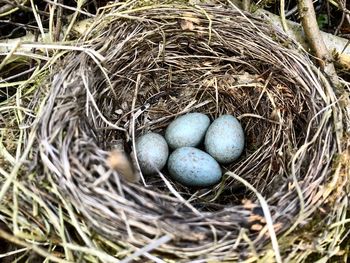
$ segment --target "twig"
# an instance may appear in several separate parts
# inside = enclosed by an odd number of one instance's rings
[[[126,263],[133,262],[137,257],[141,256],[147,252],[149,252],[159,247],[165,243],[169,242],[172,238],[168,235],[165,235],[160,238],[154,241],[140,249],[134,252],[133,254],[126,258],[121,261],[120,263]]]
[[[132,141],[134,158],[135,162],[136,165],[138,170],[141,171],[137,156],[136,144],[135,127],[135,122],[138,116],[137,115],[136,117],[134,112],[131,117],[131,125],[130,125]],[[140,83],[141,79],[141,75],[139,73],[137,76],[137,80],[136,82],[134,96],[132,102],[132,111],[133,113],[135,109],[137,96]],[[148,186],[146,182],[142,173],[143,172],[140,172],[140,176],[143,183],[146,188]]]
[[[58,6],[57,9],[57,19],[56,26],[54,34],[54,41],[59,41],[60,37],[60,33],[62,28],[62,23],[63,11],[61,6]],[[59,1],[60,4],[64,1],[60,0]]]
[[[338,85],[339,83],[338,79],[332,59],[329,53],[322,37],[317,23],[316,16],[312,0],[298,0],[299,15],[300,14],[303,27],[306,37],[315,55],[318,59],[318,64],[330,78],[333,84]]]
[[[8,12],[12,9],[14,9],[12,5],[8,4],[4,4],[6,5],[0,7],[0,16],[4,15],[3,14]]]
[[[334,35],[338,35],[339,32],[341,28],[342,27],[345,20],[345,17],[346,15],[343,11],[342,15],[341,20],[334,33]]]
[[[286,21],[285,8],[285,0],[280,0],[280,13],[281,21],[284,31],[287,32],[288,30],[288,26]]]
[[[27,23],[27,24],[20,23],[12,21],[11,21],[7,19],[8,20],[0,20],[0,23],[4,23],[12,25],[23,28],[28,29],[37,30],[40,29],[36,26],[31,25]],[[0,13],[1,15],[1,11],[0,9]]]

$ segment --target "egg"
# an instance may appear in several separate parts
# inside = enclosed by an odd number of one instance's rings
[[[144,175],[148,175],[153,174],[162,169],[163,169],[166,164],[169,154],[169,150],[168,145],[163,136],[159,134],[151,132],[143,135],[137,139],[136,144],[136,152],[141,171]]]
[[[210,120],[209,117],[201,113],[196,112],[194,113],[190,113],[179,117],[170,123],[166,130],[165,134],[165,138],[169,145],[171,149],[176,149],[182,147],[187,147],[191,146],[194,147],[199,145],[203,140],[206,132],[210,124]]]
[[[206,187],[215,184],[219,182],[222,176],[222,172],[219,164],[215,160],[215,159],[205,152],[196,148],[192,147],[182,147],[175,150],[169,157],[168,163],[167,167],[169,172],[173,179],[186,186],[197,187]]]
[[[231,115],[222,115],[214,121],[209,127],[206,133],[204,142],[206,151],[208,153],[215,159],[220,163],[226,164],[231,162],[235,160],[242,154],[244,147],[245,138],[243,129],[240,123],[236,118]]]

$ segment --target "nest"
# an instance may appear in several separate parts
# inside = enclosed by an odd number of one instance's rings
[[[152,259],[156,257],[180,260],[198,259],[235,260],[266,254],[271,249],[278,261],[293,245],[281,249],[277,241],[299,232],[301,226],[313,224],[314,218],[323,218],[313,232],[317,233],[337,216],[332,206],[345,196],[343,191],[346,180],[344,169],[343,110],[338,102],[339,98],[325,76],[315,68],[307,55],[291,39],[259,18],[244,13],[233,7],[212,6],[188,7],[161,5],[156,7],[144,7],[132,10],[113,10],[101,20],[96,21],[81,41],[82,45],[77,51],[70,51],[35,97],[45,99],[35,129],[36,135],[36,146],[33,151],[30,169],[38,175],[35,185],[48,181],[62,198],[64,207],[69,207],[67,214],[89,226],[91,232],[123,246],[143,248],[145,252],[153,250],[152,254],[142,253]],[[160,174],[145,177],[138,183],[127,182],[109,163],[114,148],[123,147],[128,154],[132,154],[135,138],[149,131],[163,133],[166,126],[179,115],[194,111],[205,113],[213,119],[223,114],[232,114],[240,120],[246,133],[246,147],[239,160],[223,167],[226,172],[219,185],[205,189],[193,189],[185,187],[172,180],[165,169]],[[76,228],[65,232],[71,240],[78,236],[86,243],[86,234]],[[52,197],[47,197],[48,207],[56,207]],[[38,104],[33,103],[32,108],[37,110]]]

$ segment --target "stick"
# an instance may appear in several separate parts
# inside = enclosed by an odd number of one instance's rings
[[[319,29],[317,22],[316,16],[312,0],[298,0],[298,6],[300,17],[301,15],[301,20],[306,37],[314,54],[318,60],[319,65],[330,78],[333,84],[339,85],[339,82],[332,59],[329,53],[322,36]]]

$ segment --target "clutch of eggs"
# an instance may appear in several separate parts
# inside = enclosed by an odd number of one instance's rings
[[[141,170],[144,175],[154,174],[161,170],[165,165],[168,159],[167,168],[173,179],[186,186],[195,187],[206,187],[217,183],[221,180],[222,172],[219,163],[226,164],[230,163],[237,159],[243,152],[245,142],[243,129],[239,121],[231,115],[223,115],[216,119],[210,125],[210,119],[204,114],[195,112],[180,116],[170,123],[165,132],[165,138],[159,134],[153,133],[149,133],[141,136],[136,143],[136,150]],[[205,151],[196,148],[204,142]],[[169,156],[168,144],[173,151]]]

